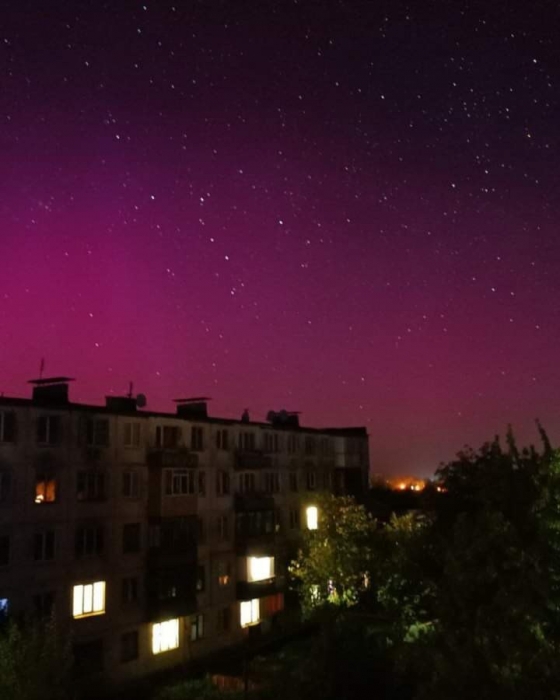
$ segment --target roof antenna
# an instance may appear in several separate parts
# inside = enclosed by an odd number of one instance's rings
[[[131,380],[129,383],[129,389],[128,398],[133,398],[133,383]]]
[[[43,357],[42,356],[40,364],[39,377],[41,379],[43,378],[43,374],[45,367],[45,358]]]

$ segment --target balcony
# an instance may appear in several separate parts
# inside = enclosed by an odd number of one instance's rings
[[[161,621],[162,619],[180,617],[192,614],[197,611],[196,577],[196,568],[174,567],[148,571],[146,579],[146,614],[149,621]]]
[[[274,497],[263,492],[257,491],[246,493],[236,493],[234,499],[234,510],[238,512],[253,511],[274,510],[275,504]]]
[[[242,581],[238,581],[236,585],[236,592],[237,600],[251,600],[257,598],[261,598],[281,592],[284,590],[283,581],[279,581],[275,579],[269,579],[271,580],[252,582]]]
[[[160,546],[155,546],[148,549],[146,564],[146,608],[149,621],[156,621],[165,618],[178,617],[191,614],[196,611],[196,591],[197,549],[196,538],[193,531],[194,521],[181,523],[167,523],[163,521],[160,527]]]
[[[263,470],[272,468],[273,463],[271,455],[267,454],[261,450],[237,450],[235,453],[234,468],[238,470]]]
[[[198,467],[199,461],[199,455],[185,448],[150,448],[147,453],[147,462],[149,467],[154,468],[194,468]]]
[[[276,533],[274,532],[256,534],[242,531],[236,532],[235,541],[235,550],[238,555],[243,556],[274,556],[277,542]]]

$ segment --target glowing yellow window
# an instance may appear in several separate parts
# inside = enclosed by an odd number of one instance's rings
[[[315,506],[309,506],[306,510],[307,529],[314,530],[318,529],[318,508]]]
[[[179,647],[179,618],[158,623],[152,624],[152,650],[153,654],[159,654]]]
[[[255,599],[248,601],[244,601],[240,603],[240,621],[241,627],[246,627],[258,623],[260,620],[260,610],[259,599]]]
[[[75,585],[73,588],[73,618],[79,618],[104,614],[105,612],[105,594],[106,584],[103,580],[96,583]]]
[[[266,580],[274,577],[274,557],[248,557],[248,567],[247,578],[248,582],[253,582]]]

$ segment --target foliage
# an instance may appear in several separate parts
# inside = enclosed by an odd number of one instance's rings
[[[556,662],[560,648],[560,461],[539,425],[545,449],[539,454],[533,447],[519,451],[509,430],[504,450],[497,438],[477,451],[464,450],[455,461],[439,469],[437,476],[446,492],[431,502],[432,517],[418,520],[410,516],[393,520],[381,536],[378,598],[391,623],[390,635],[398,668],[417,677],[417,698],[436,700],[453,697],[459,700],[470,698],[556,698],[560,680]]]
[[[12,700],[62,700],[71,697],[69,683],[71,660],[69,647],[61,639],[53,619],[45,623],[28,623],[23,625],[10,622],[0,633],[0,698]]]
[[[406,685],[399,681],[393,667],[390,652],[378,627],[370,618],[365,617],[355,608],[338,610],[339,615],[329,617],[334,622],[331,638],[319,635],[287,645],[277,654],[255,660],[251,672],[261,690],[256,696],[256,700],[347,700],[370,697],[374,688],[376,698],[398,698],[404,700],[411,698]]]
[[[351,497],[337,497],[325,494],[318,498],[316,504],[319,510],[319,526],[317,530],[308,530],[304,532],[302,545],[297,557],[290,567],[291,576],[299,585],[301,604],[306,615],[320,608],[337,607],[343,608],[353,605],[358,601],[360,594],[367,586],[370,578],[372,537],[375,531],[375,522],[367,512],[363,506],[357,505]]]
[[[243,696],[243,691],[231,690],[224,690],[213,683],[208,677],[198,679],[192,679],[171,685],[160,690],[156,695],[154,700],[240,700]]]

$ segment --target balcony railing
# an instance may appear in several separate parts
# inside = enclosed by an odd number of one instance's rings
[[[259,470],[270,469],[273,463],[272,456],[261,450],[244,450],[240,449],[235,452],[235,456],[234,465],[237,470]]]
[[[284,588],[283,581],[275,579],[255,582],[238,581],[236,585],[236,592],[237,600],[251,600],[255,598],[260,598],[281,592]]]
[[[274,510],[275,504],[274,497],[269,494],[258,491],[252,491],[254,492],[242,493],[236,493],[234,499],[234,508],[236,512],[249,511],[253,511]]]
[[[189,450],[185,448],[150,448],[147,453],[147,462],[149,467],[156,468],[194,468],[198,467],[199,459],[198,453]]]

